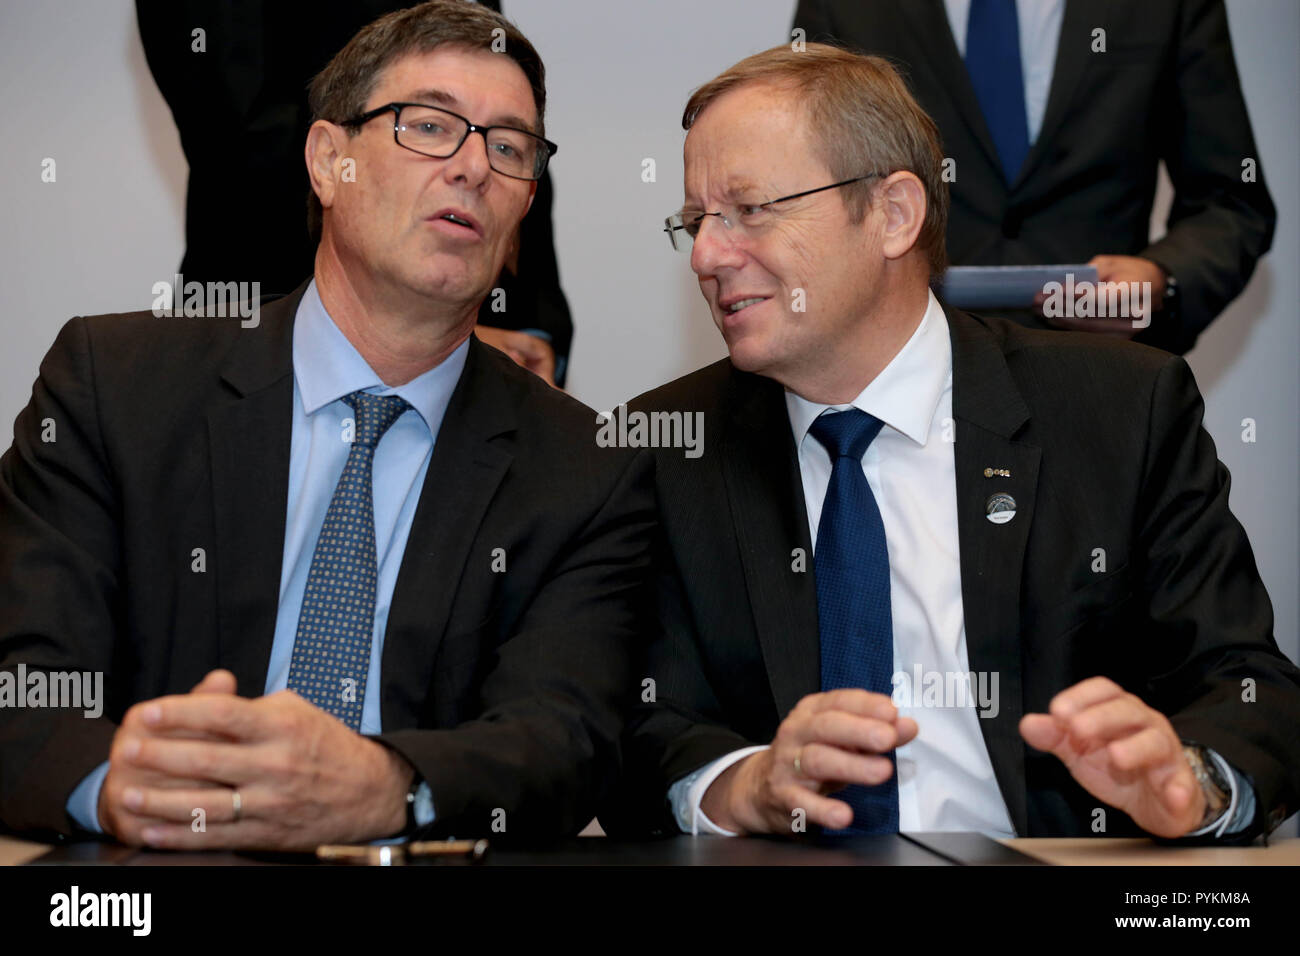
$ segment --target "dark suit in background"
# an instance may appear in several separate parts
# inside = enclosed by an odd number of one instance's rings
[[[1178,736],[1216,751],[1250,780],[1257,800],[1255,821],[1237,841],[1274,828],[1300,805],[1300,670],[1276,648],[1271,607],[1243,529],[1228,509],[1229,477],[1201,423],[1203,404],[1185,361],[1157,351],[1081,334],[1051,334],[947,309],[953,359],[956,494],[963,612],[970,671],[1000,674],[1000,711],[979,724],[1003,800],[1018,836],[1088,836],[1097,800],[1080,786],[1057,756],[1027,747],[1017,728],[1024,713],[1046,713],[1052,696],[1086,678],[1105,675],[1168,716]],[[677,831],[665,793],[673,782],[735,749],[769,742],[798,700],[821,689],[817,592],[810,556],[804,569],[793,566],[795,549],[812,556],[803,486],[782,387],[774,380],[739,371],[726,359],[634,399],[630,410],[704,412],[706,455],[688,460],[678,448],[656,451],[656,484],[662,531],[657,555],[660,632],[645,673],[656,681],[657,702],[638,705],[626,747],[626,775],[617,801],[599,815],[608,832]],[[986,497],[995,490],[1015,497],[1016,517],[1002,526],[986,520]],[[1129,817],[1112,807],[1104,836],[1141,834]],[[1242,702],[1245,677],[1257,680],[1257,702]],[[992,482],[982,473],[990,465],[1009,469],[1010,477]],[[1097,546],[1106,550],[1106,572],[1091,568]]]
[[[309,17],[301,7],[257,0],[136,0],[137,21],[150,70],[171,109],[190,168],[186,205],[186,249],[179,268],[188,281],[260,281],[263,293],[286,294],[312,275],[316,246],[307,229],[308,182],[302,149],[311,120],[307,102],[307,84],[361,28],[386,13],[416,4],[395,0],[328,0],[312,5]],[[518,272],[504,271],[496,284],[506,291],[506,311],[492,312],[490,295],[480,310],[480,324],[515,330],[539,330],[547,336],[557,358],[557,384],[562,386],[574,328],[556,264],[551,215],[553,192],[549,172],[539,182],[536,200],[521,226]],[[204,28],[206,52],[192,52],[192,30]],[[499,11],[499,0],[482,4]]]
[[[103,759],[125,710],[134,702],[187,691],[214,667],[232,670],[242,696],[262,695],[279,604],[294,391],[292,328],[302,290],[263,307],[258,328],[242,329],[236,319],[156,318],[148,313],[73,319],[44,360],[31,402],[16,421],[14,446],[0,459],[0,669],[103,671],[107,702],[100,720],[55,707],[6,711],[0,726],[0,822],[16,829],[69,833],[65,804],[75,785]],[[393,593],[381,664],[382,740],[407,758],[433,790],[436,834],[488,832],[494,808],[503,808],[511,834],[576,832],[591,819],[613,773],[643,611],[639,604],[653,519],[647,454],[596,447],[594,413],[471,337],[467,360],[441,425]],[[192,548],[208,554],[204,573],[192,571]],[[46,418],[57,423],[57,441],[41,441]],[[505,549],[506,573],[493,568],[497,548]]]
[[[1265,186],[1236,68],[1223,0],[1066,0],[1057,56],[1041,130],[1014,182],[1008,185],[941,0],[799,0],[794,22],[811,41],[836,42],[861,51],[888,57],[900,67],[914,96],[940,128],[946,156],[956,160],[947,245],[953,265],[1002,265],[1085,262],[1097,254],[1137,255],[1154,261],[1176,278],[1180,299],[1176,321],[1158,312],[1135,340],[1181,354],[1244,287],[1272,239],[1277,214]],[[1158,163],[1163,158],[1176,192],[1165,237],[1151,244],[1148,239]],[[1097,28],[1105,29],[1106,53],[1091,53]],[[1257,180],[1243,183],[1243,161],[1255,160]],[[1042,319],[1027,312],[1012,316],[1023,323],[1042,326]]]

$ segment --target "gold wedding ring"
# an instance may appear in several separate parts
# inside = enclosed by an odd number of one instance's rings
[[[800,747],[795,756],[793,761],[796,775],[803,776],[800,760],[801,759],[802,747]]]

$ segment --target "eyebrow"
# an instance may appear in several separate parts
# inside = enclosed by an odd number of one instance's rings
[[[414,92],[406,98],[405,102],[422,102],[440,105],[460,111],[464,110],[463,106],[455,95],[447,91],[435,89],[425,89]],[[515,114],[498,114],[482,125],[491,126],[505,126],[512,127],[535,133],[535,124]]]
[[[746,199],[753,198],[753,194],[760,192],[760,188],[749,180],[737,179],[732,179],[727,181],[722,193],[727,200]]]
[[[757,195],[762,195],[766,192],[749,180],[736,178],[727,180],[721,192],[722,199],[727,202],[748,201],[753,201]],[[683,205],[681,211],[687,212],[703,209],[703,204],[693,202],[689,197]]]

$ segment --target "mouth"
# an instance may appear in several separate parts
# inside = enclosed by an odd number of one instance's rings
[[[725,318],[729,319],[738,317],[748,310],[768,300],[770,296],[733,296],[719,301],[719,306]]]
[[[449,207],[439,211],[426,220],[436,225],[439,231],[464,238],[481,238],[483,234],[483,227],[476,219],[465,210]]]

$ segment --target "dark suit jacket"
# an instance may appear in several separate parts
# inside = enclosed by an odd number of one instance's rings
[[[157,318],[148,313],[72,319],[42,364],[31,402],[16,421],[14,444],[0,461],[0,667],[104,672],[107,706],[98,721],[67,710],[9,710],[0,723],[0,820],[12,828],[70,832],[64,803],[82,777],[107,757],[116,725],[133,702],[188,690],[212,667],[233,670],[241,694],[258,697],[264,688],[277,610],[286,511],[293,390],[291,331],[301,290],[263,307],[258,328],[242,329],[237,319]],[[654,519],[648,454],[596,447],[595,413],[471,338],[470,352],[441,426],[394,591],[381,664],[383,741],[407,757],[431,786],[437,819],[432,832],[487,832],[494,807],[505,809],[508,834],[575,832],[589,821],[614,769],[637,638]],[[206,572],[191,571],[194,548],[206,549]],[[43,420],[54,419],[57,441],[41,441]],[[491,569],[496,548],[505,549],[506,573]]]
[[[415,5],[413,0],[319,0],[309,18],[296,6],[257,0],[136,0],[137,21],[148,65],[171,110],[190,169],[186,205],[186,249],[179,268],[189,281],[259,281],[265,293],[286,294],[313,273],[316,244],[307,230],[307,199],[310,189],[302,153],[310,121],[306,92],[309,82],[363,26],[390,12]],[[548,173],[521,228],[518,274],[504,270],[496,285],[506,290],[506,312],[491,312],[489,296],[480,312],[481,324],[514,330],[535,329],[547,333],[558,358],[569,356],[573,328],[555,257],[551,212],[553,191]],[[192,31],[198,27],[206,31],[206,52],[192,51]],[[490,0],[483,4],[499,12],[501,3]]]
[[[962,599],[970,669],[999,674],[1000,712],[979,724],[1011,820],[1020,836],[1089,836],[1095,799],[1075,783],[1057,757],[1027,748],[1017,730],[1025,712],[1045,712],[1053,695],[1087,677],[1107,675],[1169,716],[1180,736],[1214,749],[1252,780],[1258,800],[1253,832],[1274,827],[1300,803],[1300,671],[1280,653],[1272,637],[1272,610],[1244,531],[1228,509],[1229,477],[1202,426],[1202,401],[1185,361],[1154,349],[1077,333],[1050,333],[947,309],[953,353],[953,407]],[[813,570],[794,570],[793,550],[813,555],[796,452],[780,384],[736,369],[725,359],[635,399],[629,409],[704,412],[704,455],[692,461],[675,448],[657,452],[656,483],[662,530],[658,562],[660,631],[645,673],[656,681],[657,702],[640,705],[631,723],[622,795],[600,818],[608,831],[674,829],[665,794],[671,782],[739,747],[770,742],[779,724],[802,697],[820,690],[817,602]],[[986,500],[997,491],[1013,495],[1018,513],[1004,525],[986,521]],[[1136,831],[1131,819],[1112,809],[1106,836]],[[1243,678],[1257,681],[1257,703],[1243,703]],[[1095,548],[1105,548],[1105,573],[1092,572]],[[985,467],[1009,469],[1010,478],[984,478]]]
[[[1061,35],[1042,128],[1015,182],[1006,184],[983,114],[954,41],[942,0],[800,0],[794,20],[810,40],[830,40],[891,59],[901,68],[914,95],[942,132],[945,155],[956,160],[947,247],[954,265],[985,265],[1083,262],[1098,254],[1140,255],[1159,263],[1177,279],[1181,302],[1177,320],[1158,313],[1136,340],[1182,354],[1191,348],[1200,332],[1239,294],[1271,242],[1276,215],[1261,173],[1254,182],[1243,182],[1243,159],[1259,160],[1237,74],[1222,0],[1066,0]],[[1165,238],[1148,242],[1158,163],[1163,158],[1176,191]],[[1105,29],[1106,53],[1091,53],[1094,29]],[[1041,325],[1042,320],[1025,313],[1016,320]]]

